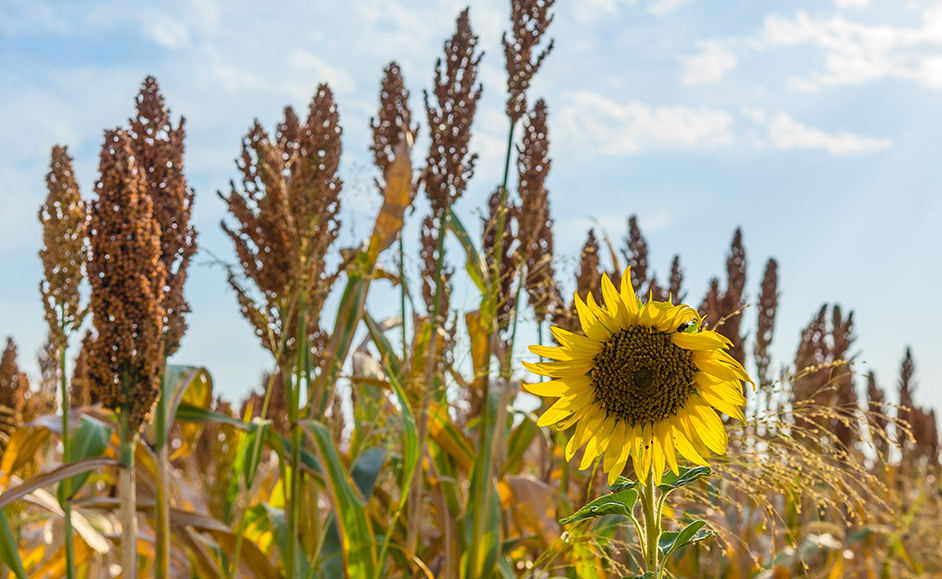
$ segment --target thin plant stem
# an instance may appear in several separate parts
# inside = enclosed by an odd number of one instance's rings
[[[119,412],[120,457],[123,464],[119,469],[120,514],[122,526],[121,549],[122,571],[122,577],[126,579],[137,579],[137,540],[136,491],[134,481],[134,457],[137,434],[130,431],[130,402],[123,405]],[[127,376],[122,382],[127,383]]]
[[[402,342],[402,360],[404,363],[407,358],[407,351],[408,347],[406,323],[406,278],[404,262],[404,239],[402,229],[400,229],[399,236],[399,253],[400,297]]]
[[[71,479],[67,478],[61,482],[62,487],[64,519],[65,551],[66,555],[66,579],[74,579],[75,575],[74,544],[72,518],[72,496]],[[65,359],[66,349],[63,345],[58,351],[61,392],[62,422],[62,439],[63,447],[62,464],[68,464],[71,460],[71,443],[69,429],[69,396],[66,372],[66,366]]]
[[[306,324],[307,308],[307,297],[306,292],[302,291],[299,297],[299,308],[297,322],[298,332],[296,344],[297,352],[297,358],[295,368],[296,379],[293,387],[285,391],[289,394],[288,407],[289,419],[291,426],[291,477],[288,496],[286,560],[285,564],[286,578],[293,579],[296,575],[296,565],[300,508],[301,473],[300,462],[302,438],[303,434],[299,423],[300,409],[300,391],[305,365],[307,346],[307,329]]]
[[[161,578],[169,577],[170,567],[169,474],[169,458],[167,440],[167,418],[168,408],[166,374],[166,361],[165,359],[161,376],[160,395],[155,412],[155,435],[158,454],[156,495],[155,564],[155,577]]]

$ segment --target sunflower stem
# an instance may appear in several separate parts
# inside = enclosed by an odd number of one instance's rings
[[[661,533],[660,512],[656,503],[653,467],[648,472],[647,479],[642,487],[642,507],[644,518],[645,531],[644,552],[646,571],[654,573],[657,578],[660,574],[659,564],[658,541]]]

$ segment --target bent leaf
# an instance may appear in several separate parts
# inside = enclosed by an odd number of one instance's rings
[[[70,463],[62,466],[54,470],[31,478],[16,486],[9,489],[0,495],[0,509],[36,490],[43,487],[54,484],[70,477],[109,466],[120,466],[120,462],[114,459],[105,457],[98,457]]]
[[[42,426],[31,425],[17,428],[11,436],[4,451],[2,461],[0,461],[0,469],[4,473],[0,479],[0,486],[7,487],[10,483],[11,477],[15,474],[32,459],[48,438],[49,430]]]
[[[662,492],[670,492],[680,488],[698,479],[712,474],[711,468],[707,466],[700,466],[692,468],[679,466],[679,474],[676,475],[670,470],[663,475],[662,482],[658,487]]]
[[[662,532],[658,542],[658,547],[664,558],[668,557],[673,552],[687,545],[699,542],[713,535],[712,530],[706,529],[702,529],[706,523],[703,521],[696,521],[686,526],[682,531],[672,531]]]
[[[638,490],[631,488],[600,497],[590,502],[568,517],[560,521],[561,524],[569,524],[587,519],[610,515],[619,515],[631,518],[633,508],[639,497]]]
[[[89,458],[101,456],[107,448],[112,432],[111,427],[93,418],[82,416],[80,423],[73,431],[71,435],[71,460],[79,461]],[[86,472],[71,478],[70,482],[71,496],[64,496],[64,485],[60,483],[57,490],[57,497],[61,507],[65,502],[75,496],[90,476],[90,472]]]

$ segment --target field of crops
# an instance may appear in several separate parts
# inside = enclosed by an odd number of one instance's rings
[[[382,72],[377,114],[370,122],[381,203],[369,238],[360,247],[339,247],[341,127],[334,94],[324,83],[303,112],[287,107],[277,127],[251,126],[223,199],[229,211],[222,225],[238,259],[225,267],[231,303],[253,327],[271,367],[257,390],[237,403],[215,393],[211,368],[174,365],[172,358],[187,330],[186,274],[199,248],[191,220],[194,192],[185,178],[185,123],[172,117],[155,78],[144,79],[128,124],[104,132],[97,183],[80,192],[66,143],[51,150],[46,203],[40,208],[45,276],[40,288],[49,333],[37,377],[23,373],[12,337],[0,360],[0,572],[16,578],[179,577],[243,578],[623,578],[942,577],[942,495],[936,415],[913,402],[915,362],[907,349],[892,389],[854,371],[854,314],[829,303],[810,315],[794,360],[771,359],[779,292],[778,263],[769,258],[760,284],[747,279],[742,231],[733,231],[725,269],[703,295],[685,286],[680,256],[674,256],[668,279],[656,279],[637,217],[629,215],[623,239],[588,230],[575,280],[559,278],[547,177],[551,168],[548,106],[529,87],[551,49],[552,0],[514,0],[505,37],[507,141],[503,179],[478,217],[454,212],[478,161],[469,147],[478,100],[481,47],[464,10],[446,40],[420,114],[395,61]],[[421,219],[421,278],[408,276],[402,232],[406,219]],[[374,286],[383,285],[383,299],[396,295],[398,316],[376,320]],[[451,298],[456,283],[470,288],[476,307],[458,309]],[[758,311],[756,328],[742,323],[746,307]],[[430,213],[412,212],[416,196],[425,196]],[[430,143],[427,151],[413,147],[421,131]]]

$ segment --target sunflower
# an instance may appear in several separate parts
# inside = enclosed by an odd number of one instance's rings
[[[743,381],[755,385],[741,365],[725,351],[732,342],[714,331],[701,330],[702,319],[692,307],[651,300],[642,306],[631,287],[629,269],[622,277],[620,293],[606,275],[602,279],[603,306],[598,305],[590,292],[585,303],[576,295],[574,299],[584,336],[555,327],[550,328],[560,347],[530,346],[531,352],[554,361],[537,363],[522,362],[532,373],[550,377],[549,381],[524,385],[532,394],[559,399],[539,417],[539,426],[557,425],[561,429],[577,426],[566,447],[566,460],[570,460],[581,446],[586,445],[579,469],[586,469],[602,454],[610,485],[621,475],[631,455],[640,481],[645,481],[653,468],[654,484],[660,484],[666,463],[676,475],[678,471],[676,451],[692,463],[705,466],[710,453],[725,454],[728,437],[717,411],[744,422],[742,408],[746,403],[742,390]]]

